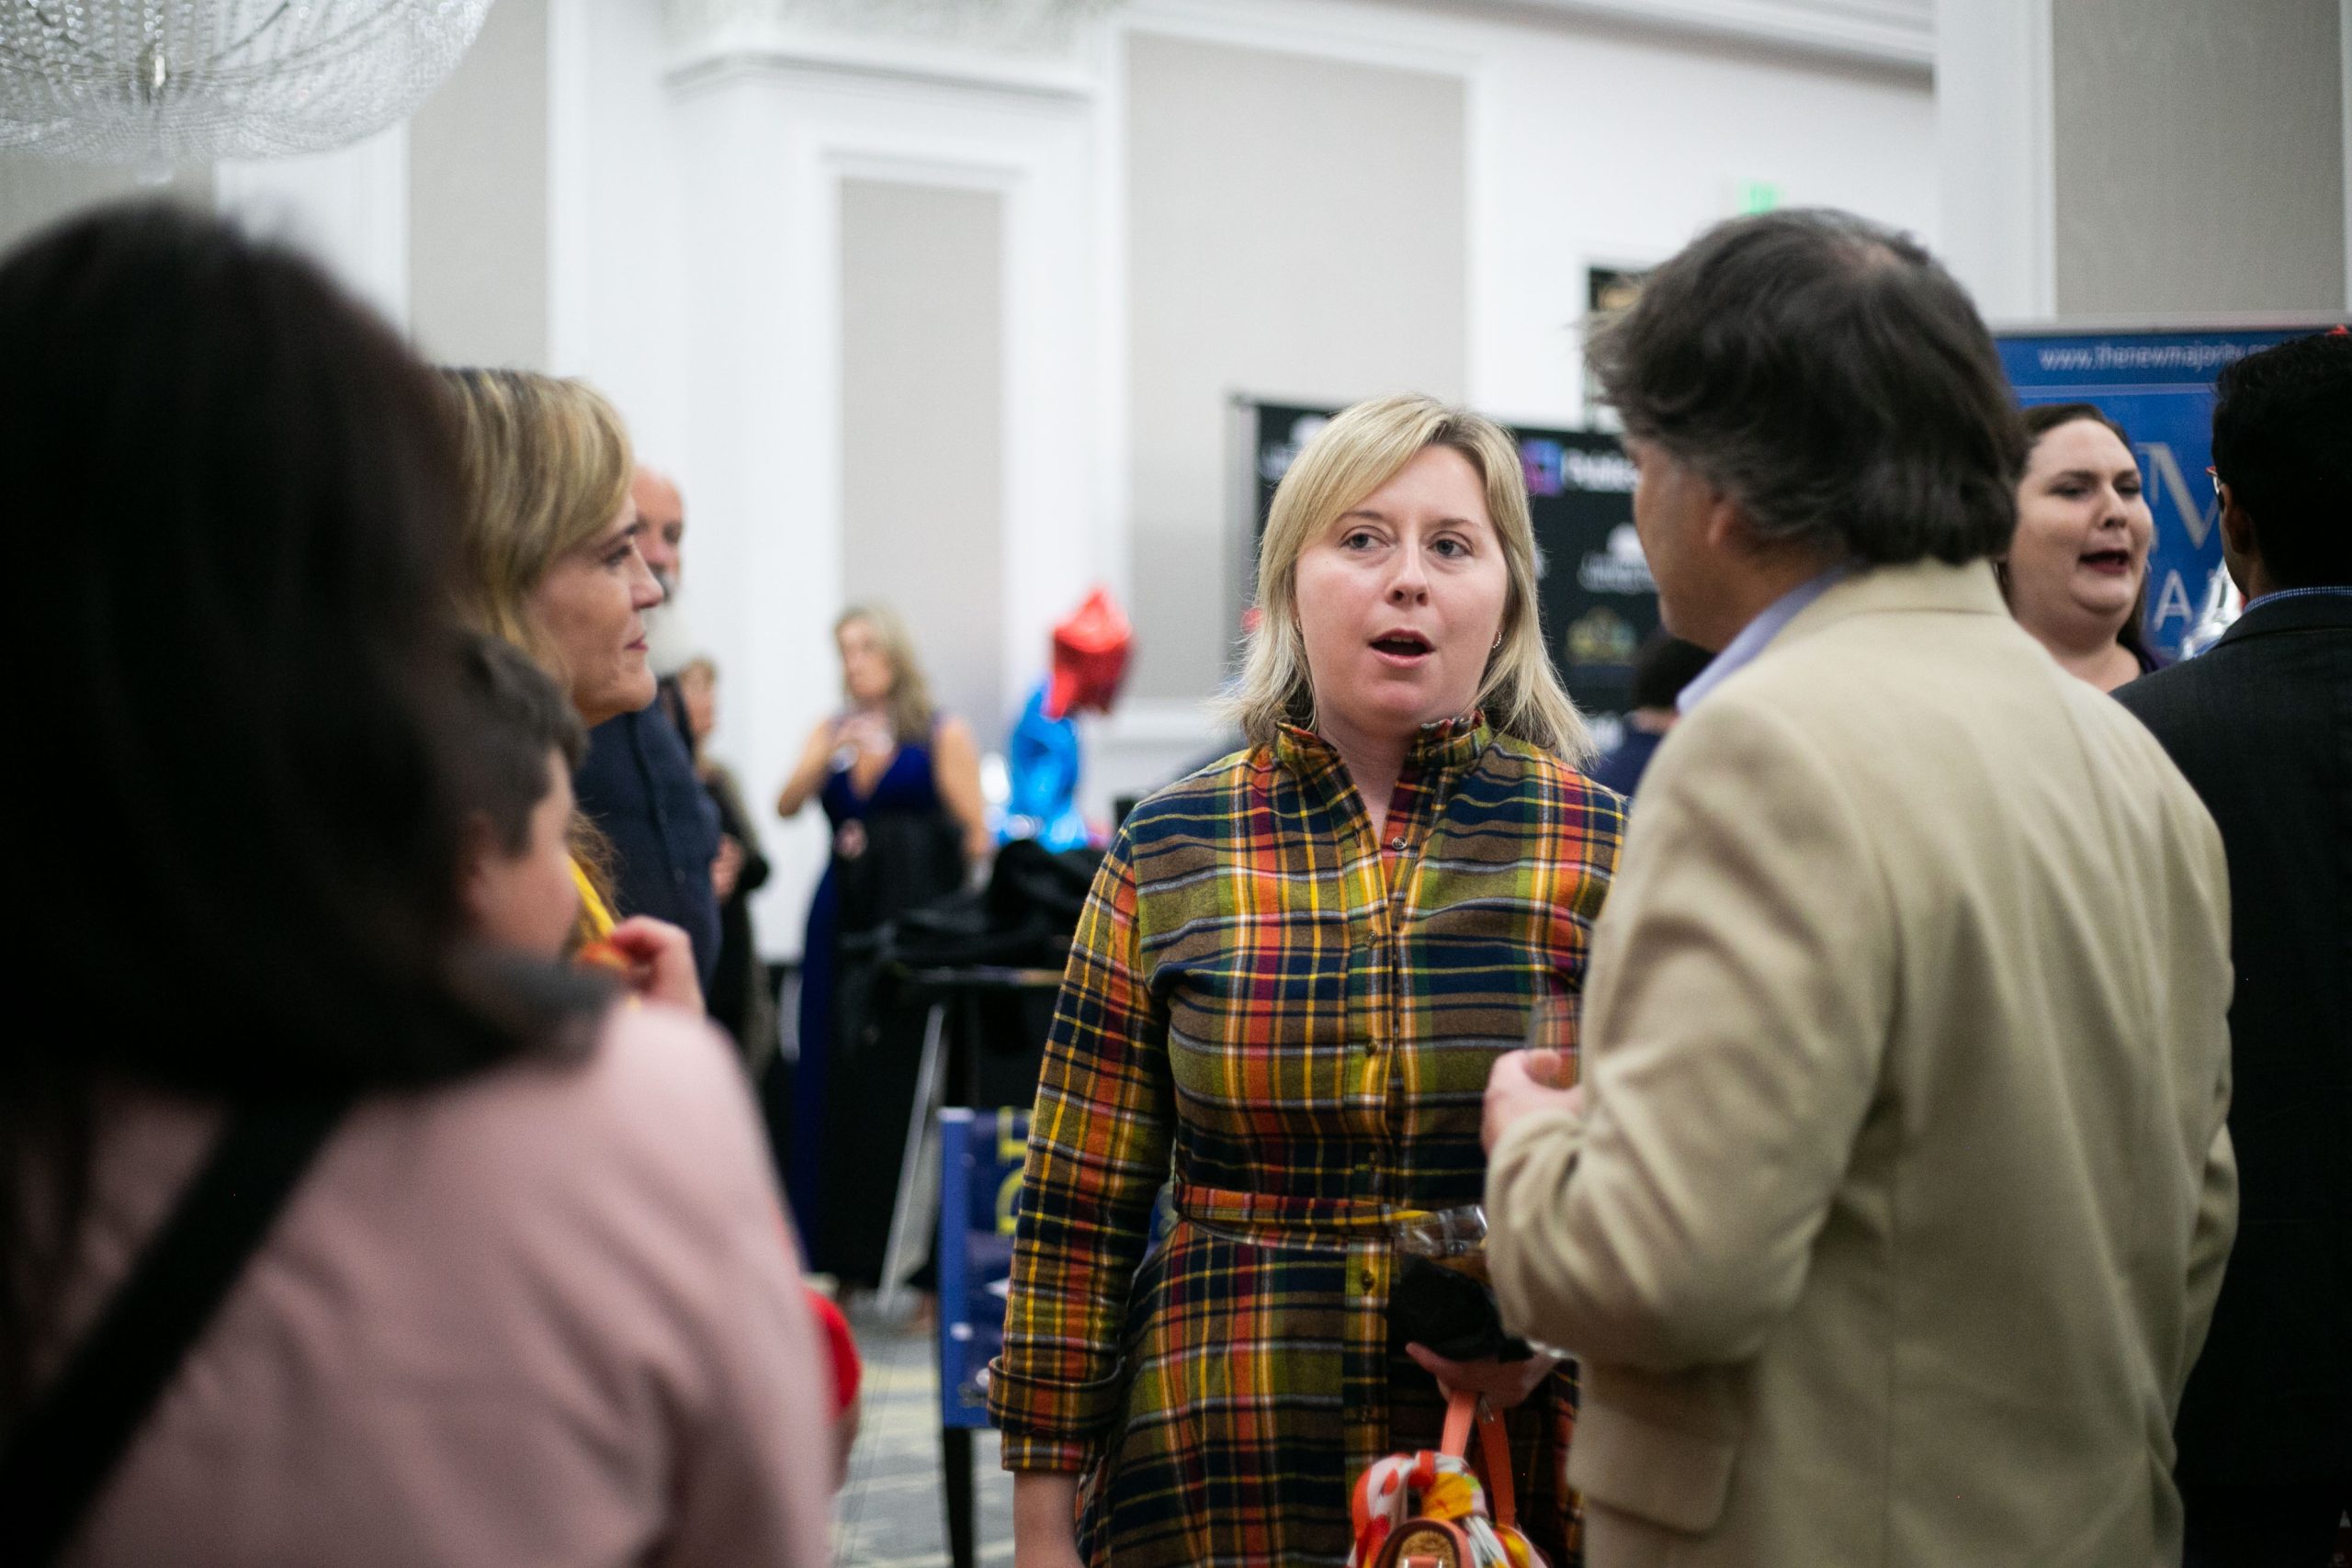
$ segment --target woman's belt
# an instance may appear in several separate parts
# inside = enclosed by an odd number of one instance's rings
[[[1227,1190],[1179,1182],[1172,1188],[1173,1208],[1178,1219],[1224,1238],[1259,1246],[1340,1251],[1387,1242],[1392,1221],[1404,1211],[1388,1202],[1347,1199],[1321,1199]]]

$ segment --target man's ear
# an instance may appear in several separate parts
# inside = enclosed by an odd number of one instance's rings
[[[2238,501],[2231,486],[2225,483],[2220,487],[2218,518],[2225,547],[2230,554],[2244,558],[2252,558],[2258,551],[2253,522]]]
[[[485,812],[467,812],[461,827],[456,875],[459,899],[470,924],[477,926],[483,924],[496,898],[492,880],[496,866],[505,858],[499,853],[498,840]]]
[[[1707,497],[1703,533],[1706,543],[1714,550],[1747,554],[1755,551],[1756,540],[1745,512],[1732,497],[1710,484],[1706,488]]]

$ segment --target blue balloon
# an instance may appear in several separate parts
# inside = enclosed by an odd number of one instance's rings
[[[1045,711],[1048,682],[1040,682],[1033,691],[1009,737],[1006,758],[1010,790],[1005,817],[997,832],[1000,843],[1021,838],[1035,839],[1055,851],[1083,847],[1090,842],[1089,829],[1075,803],[1080,761],[1078,730],[1070,717],[1048,718]]]

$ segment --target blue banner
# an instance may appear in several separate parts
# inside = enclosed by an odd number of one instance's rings
[[[983,1427],[991,1425],[987,1407],[988,1366],[1001,1349],[1016,1212],[1026,1148],[1028,1112],[950,1107],[938,1113],[943,1153],[937,1249],[939,1386],[942,1427]]]
[[[2007,376],[2021,405],[2079,401],[2093,402],[2131,434],[2156,527],[2149,567],[2146,628],[2151,641],[2169,657],[2177,656],[2183,634],[2194,624],[2222,558],[2214,495],[2208,475],[2214,378],[2224,366],[2258,349],[2326,327],[2322,323],[2305,327],[2259,330],[2172,330],[2137,333],[2014,332],[1997,340]]]

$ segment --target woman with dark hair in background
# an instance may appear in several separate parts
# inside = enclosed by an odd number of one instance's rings
[[[710,1032],[666,1007],[611,1008],[600,985],[468,942],[458,873],[467,844],[449,598],[462,485],[442,399],[427,369],[307,264],[201,218],[131,208],[55,230],[0,266],[0,465],[50,545],[25,631],[56,663],[28,692],[34,726],[76,764],[22,772],[16,834],[20,968],[75,1004],[66,1024],[8,1031],[0,1052],[0,1557],[12,1563],[817,1563],[825,1554],[822,1372],[739,1075]]]
[[[2018,524],[2008,554],[1998,562],[1998,575],[2013,617],[2069,671],[2108,692],[2158,666],[2147,641],[2144,627],[2146,576],[2154,524],[2128,434],[2093,404],[2078,402],[2029,407],[2022,417],[2029,442],[2028,466],[2018,490]]]

